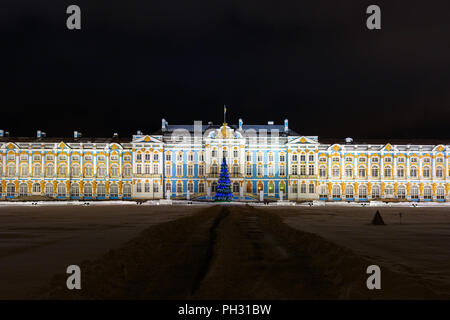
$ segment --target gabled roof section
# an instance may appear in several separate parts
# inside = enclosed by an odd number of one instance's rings
[[[302,136],[299,137],[292,140],[287,143],[288,145],[297,144],[309,144],[318,145],[320,144],[316,141],[308,137]]]
[[[152,136],[148,135],[144,135],[142,136],[133,136],[133,143],[162,143],[162,141]]]

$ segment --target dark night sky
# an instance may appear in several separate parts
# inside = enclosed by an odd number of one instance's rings
[[[73,130],[80,130],[87,136],[110,136],[114,131],[128,137],[138,129],[148,133],[158,129],[163,116],[170,124],[191,123],[195,120],[221,122],[223,104],[229,105],[229,122],[236,123],[239,116],[247,123],[266,123],[269,119],[279,123],[285,118],[290,119],[290,126],[302,134],[337,138],[349,136],[356,138],[450,138],[450,4],[448,0],[432,1],[326,1],[320,0],[262,1],[166,0],[159,1],[113,0],[79,1],[43,0],[37,1],[5,0],[0,15],[1,57],[2,73],[0,127],[9,131],[15,136],[34,135],[37,129],[43,129],[50,136],[71,135]],[[382,10],[382,31],[370,31],[365,27],[366,9],[369,4],[378,4]],[[66,27],[66,7],[71,4],[80,5],[82,12],[82,31],[69,31]]]

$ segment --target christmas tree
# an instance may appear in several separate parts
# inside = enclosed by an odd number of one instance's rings
[[[225,157],[224,159],[223,157],[223,163],[222,161],[220,175],[218,183],[217,190],[215,198],[215,201],[231,201],[232,199],[231,185],[228,172],[228,168]]]

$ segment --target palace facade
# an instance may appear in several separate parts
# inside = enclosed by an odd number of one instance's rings
[[[170,125],[163,118],[161,128],[152,134],[138,133],[131,138],[119,138],[117,134],[110,138],[84,138],[77,131],[72,138],[51,138],[38,131],[36,137],[12,137],[0,129],[0,199],[37,199],[41,198],[70,199],[159,199],[164,198],[209,200],[213,198],[217,185],[222,159],[227,158],[234,200],[242,200],[269,199],[348,201],[392,200],[397,199],[408,201],[448,201],[450,177],[450,145],[443,143],[424,144],[389,141],[382,143],[370,142],[358,143],[349,138],[342,141],[319,141],[318,136],[303,136],[290,129],[287,120],[281,126],[269,121],[267,125],[245,125],[240,118],[238,125],[220,125],[195,123],[191,125]]]

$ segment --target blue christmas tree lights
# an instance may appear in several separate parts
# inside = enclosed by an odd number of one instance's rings
[[[228,202],[232,201],[231,183],[229,177],[228,168],[225,157],[223,160],[221,166],[220,176],[218,182],[217,191],[215,197],[215,201],[224,202]]]

